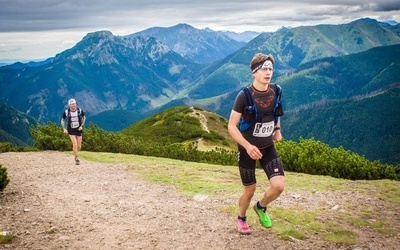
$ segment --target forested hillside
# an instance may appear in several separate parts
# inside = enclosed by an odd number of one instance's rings
[[[10,142],[17,146],[23,146],[32,145],[33,143],[29,130],[30,126],[37,126],[38,122],[33,118],[4,104],[0,104],[0,142]]]
[[[320,102],[310,106],[286,113],[283,119],[282,125],[285,138],[297,141],[299,137],[306,138],[313,138],[324,142],[334,147],[342,146],[347,149],[360,154],[371,160],[379,160],[385,163],[400,163],[400,131],[399,127],[400,121],[400,114],[399,110],[400,98],[400,87],[395,88],[355,99]]]

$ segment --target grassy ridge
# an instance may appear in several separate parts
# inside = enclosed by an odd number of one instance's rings
[[[168,109],[140,121],[119,132],[125,136],[133,138],[142,138],[147,141],[166,144],[181,143],[191,143],[201,138],[204,144],[213,145],[213,147],[220,147],[235,148],[236,143],[231,139],[227,132],[227,120],[217,114],[207,111],[202,110],[201,108],[195,107],[180,106]]]

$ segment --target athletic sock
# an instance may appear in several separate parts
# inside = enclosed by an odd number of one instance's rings
[[[243,220],[241,221],[245,222],[247,218],[245,215],[244,217],[238,216],[238,219]]]
[[[257,208],[260,209],[266,209],[266,207],[263,207],[261,206],[259,200],[257,203]]]

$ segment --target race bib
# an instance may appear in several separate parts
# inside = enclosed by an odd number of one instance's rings
[[[258,137],[267,137],[271,136],[274,131],[274,121],[270,121],[272,122],[264,123],[256,123],[255,126],[253,133],[253,136]]]
[[[71,122],[71,128],[78,128],[79,126],[79,122]]]

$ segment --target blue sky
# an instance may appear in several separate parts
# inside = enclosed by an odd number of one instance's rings
[[[152,27],[169,27],[181,23],[186,23],[199,29],[209,28],[216,31],[232,31],[236,32],[251,31],[275,31],[283,26],[297,27],[324,24],[338,24],[347,23],[360,18],[369,17],[380,21],[393,20],[400,22],[400,0],[304,0],[300,2],[296,0],[281,0],[277,1],[259,0],[244,1],[234,0],[204,0],[198,1],[166,0],[76,0],[72,1],[44,0],[0,0],[0,62],[7,62],[45,59],[72,47],[88,33],[101,30],[109,30],[115,35],[125,35],[137,32]]]

